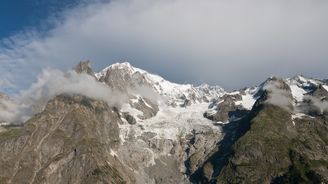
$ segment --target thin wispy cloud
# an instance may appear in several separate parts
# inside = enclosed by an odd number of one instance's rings
[[[77,7],[65,12],[57,22],[53,29],[46,33],[40,33],[31,31],[3,40],[0,49],[0,67],[1,78],[22,88],[29,86],[36,78],[41,69],[48,66],[63,69],[72,68],[79,60],[90,59],[97,70],[121,59],[128,59],[132,64],[158,74],[170,80],[182,83],[186,82],[193,83],[207,82],[220,85],[227,88],[239,88],[244,86],[257,84],[271,74],[286,76],[294,75],[300,73],[314,77],[325,78],[328,65],[327,59],[328,35],[328,2],[317,0],[235,0],[231,1],[219,0],[161,0],[157,1],[145,0],[124,0],[107,3],[99,2]]]

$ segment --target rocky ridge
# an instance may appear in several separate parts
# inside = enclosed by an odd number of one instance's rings
[[[116,107],[111,107],[104,102],[79,95],[70,94],[60,95],[50,101],[41,113],[37,114],[25,123],[23,127],[5,128],[0,134],[0,172],[0,183],[96,183],[240,183],[276,183],[290,181],[296,173],[301,175],[297,181],[327,181],[327,146],[326,102],[328,97],[327,84],[323,81],[297,76],[290,79],[271,77],[257,87],[248,88],[231,92],[224,91],[221,87],[205,85],[197,86],[176,84],[165,80],[161,77],[131,66],[129,63],[116,63],[97,73],[93,72],[89,62],[81,62],[74,68],[77,73],[86,73],[110,88],[128,96],[128,102]],[[278,147],[282,143],[287,146]],[[271,149],[276,147],[278,151]]]

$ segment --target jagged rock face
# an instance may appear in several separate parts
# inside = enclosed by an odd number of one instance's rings
[[[130,104],[131,107],[136,109],[142,112],[142,115],[138,115],[138,118],[143,119],[148,119],[155,116],[159,110],[158,104],[152,101],[147,99],[148,98],[136,97],[136,100],[131,101]]]
[[[222,138],[222,134],[218,134],[218,133],[209,128],[201,131],[195,130],[184,138],[183,134],[179,139],[174,140],[170,139],[156,138],[154,133],[146,132],[137,137],[131,137],[129,141],[123,144],[118,151],[119,158],[127,165],[134,170],[137,170],[142,176],[137,179],[137,183],[189,183],[187,176],[201,166],[206,159],[215,148],[218,141]]]
[[[294,108],[293,103],[293,98],[292,91],[289,85],[283,79],[274,77],[271,77],[261,84],[261,88],[260,89],[256,95],[260,97],[259,98],[255,104],[254,106],[256,107],[261,105],[265,103],[276,105],[287,109],[292,112]]]
[[[317,102],[326,103],[328,86],[321,81],[305,78],[301,76],[285,80],[274,77],[270,78],[258,87],[250,88],[232,92],[225,92],[221,87],[204,85],[196,87],[189,85],[181,85],[169,82],[158,76],[133,67],[127,63],[114,64],[98,73],[93,73],[89,62],[82,62],[74,69],[79,73],[86,73],[93,76],[100,82],[106,83],[108,87],[127,95],[128,101],[116,107],[110,107],[104,102],[77,95],[61,95],[50,101],[41,113],[34,116],[21,127],[10,127],[0,130],[0,183],[135,183],[139,184],[172,183],[299,183],[318,183],[327,180],[328,153],[327,131],[327,114],[323,111],[319,111]],[[302,109],[313,107],[316,113]]]
[[[252,110],[239,124],[248,124],[249,128],[238,138],[230,144],[228,149],[224,145],[224,139],[220,144],[218,152],[204,164],[199,170],[201,171],[197,181],[213,183],[280,183],[327,183],[328,179],[328,160],[327,155],[328,147],[326,146],[328,142],[327,135],[328,128],[327,123],[327,116],[324,114],[318,114],[301,111],[306,114],[294,117],[292,109],[300,107],[296,102],[295,107],[291,108],[292,103],[287,103],[283,106],[268,100],[277,93],[282,94],[289,101],[294,98],[297,98],[294,87],[291,91],[290,85],[283,81],[274,79],[274,85],[276,89],[262,87],[261,95],[255,104]],[[311,93],[304,90],[302,98],[306,99],[306,95],[311,95],[311,100],[327,99],[326,88],[315,84],[316,88],[311,88]],[[220,151],[223,147],[228,150],[225,154],[230,156],[225,156]],[[236,132],[227,132],[225,137],[233,136]],[[308,103],[304,105],[309,109],[312,104]],[[223,159],[228,159],[225,162],[219,161]],[[223,156],[221,158],[216,155]]]
[[[305,95],[303,100],[300,104],[299,106],[302,112],[303,112],[306,114],[313,116],[323,115],[327,115],[328,113],[328,91],[321,85],[319,85],[312,91],[306,95]]]
[[[141,183],[190,183],[186,177],[186,172],[193,171],[200,166],[216,146],[217,142],[222,138],[222,134],[205,125],[204,128],[197,128],[187,135],[183,131],[178,139],[163,138],[151,132],[144,132],[139,136],[132,131],[139,126],[132,115],[119,112],[117,108],[111,108],[104,102],[94,100],[80,96],[67,96],[61,95],[50,101],[43,112],[37,115],[24,124],[24,127],[14,128],[6,130],[0,134],[0,171],[0,179],[1,183],[21,183],[26,181],[32,183]],[[130,123],[131,129],[127,139],[122,139],[120,127],[124,123],[123,118]]]
[[[189,139],[188,142],[186,151],[187,155],[186,155],[188,159],[186,161],[187,170],[186,171],[189,175],[195,172],[198,168],[202,166],[206,160],[210,157],[213,151],[214,150],[215,150],[217,146],[218,140],[221,140],[223,136],[219,134],[217,134],[211,130],[210,129],[204,132],[196,130],[194,130]]]
[[[308,79],[301,75],[297,76],[296,76],[291,80],[294,80],[299,86],[305,90],[305,91],[310,92],[316,89],[317,87],[321,82],[321,81],[313,79]]]
[[[145,75],[141,74],[139,71],[133,72],[130,65],[128,63],[124,64],[123,62],[123,64],[110,66],[106,71],[105,75],[101,76],[98,81],[104,82],[112,88],[115,89],[123,91],[143,86],[147,87],[151,87],[146,78]]]
[[[147,72],[141,69],[132,67],[130,64],[125,62],[126,63],[116,63],[106,68],[100,72],[95,74],[98,79],[102,82],[106,82],[108,85],[123,91],[126,91],[126,89],[130,89],[149,88],[154,92],[159,95],[165,98],[166,103],[172,106],[187,106],[191,103],[198,103],[207,102],[220,96],[225,92],[221,87],[217,86],[210,86],[205,84],[197,87],[188,84],[186,85],[177,84],[167,81],[161,77]]]
[[[327,154],[328,148],[322,145],[327,145],[327,133],[328,127],[324,120],[314,119],[298,119],[295,126],[293,125],[290,117],[290,113],[284,109],[276,106],[269,105],[265,105],[250,122],[251,126],[249,131],[236,142],[233,146],[233,154],[229,160],[228,166],[224,167],[219,176],[217,183],[285,183],[290,182],[295,183],[306,182],[321,183],[316,181],[320,181],[324,183],[328,181]]]
[[[215,106],[216,113],[209,112],[205,112],[203,116],[213,121],[220,122],[227,122],[232,121],[236,118],[239,118],[243,116],[247,110],[242,106],[240,105],[236,105],[236,103],[234,102],[241,100],[241,95],[237,94],[236,95],[232,95],[226,94],[218,99],[212,106]]]
[[[309,93],[311,95],[317,98],[323,99],[321,98],[327,98],[328,96],[328,91],[323,87],[324,86],[320,84],[320,85],[315,88],[314,90]]]
[[[88,74],[92,76],[95,76],[95,74],[92,69],[91,66],[90,62],[88,59],[87,61],[83,61],[79,62],[79,64],[73,69],[78,73],[84,73]]]
[[[78,96],[71,97],[65,96],[59,96],[49,102],[44,111],[31,119],[21,128],[10,129],[0,134],[0,144],[1,148],[0,153],[0,183],[95,183],[99,182],[104,183],[133,183],[135,182],[130,171],[126,170],[122,165],[115,157],[111,155],[111,150],[117,149],[118,145],[120,144],[118,123],[121,121],[118,116],[106,103],[92,100],[84,97]]]
[[[133,125],[137,123],[135,118],[127,112],[123,112],[122,115],[122,116],[129,124]]]
[[[130,106],[144,113],[138,117],[141,119],[147,119],[155,116],[159,109],[158,105],[155,101],[148,98],[143,95],[136,95],[137,92],[144,93],[148,93],[155,94],[155,92],[152,85],[147,78],[145,74],[143,74],[139,71],[135,71],[133,67],[128,63],[124,63],[120,64],[115,64],[105,69],[100,73],[96,74],[98,81],[106,83],[112,90],[117,90],[130,96]]]
[[[219,144],[218,151],[213,154],[192,176],[192,181],[204,183],[303,183],[327,183],[328,179],[327,136],[328,127],[327,124],[327,115],[324,113],[311,113],[307,111],[302,111],[299,104],[303,104],[308,109],[312,107],[319,107],[313,103],[327,98],[326,92],[327,87],[317,80],[307,79],[300,77],[299,80],[292,79],[287,81],[275,78],[271,78],[261,85],[257,92],[258,99],[251,111],[241,121],[234,123],[230,123],[224,126],[225,133],[225,137]],[[277,95],[277,94],[289,102],[281,104],[275,102],[269,99]],[[246,127],[239,130],[233,124]],[[293,111],[305,113],[306,114],[295,115]],[[305,104],[308,95],[310,98],[310,102]],[[275,88],[264,87],[269,84]],[[291,103],[293,98],[296,103]],[[236,134],[240,136],[235,137]]]

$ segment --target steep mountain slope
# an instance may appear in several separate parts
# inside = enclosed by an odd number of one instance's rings
[[[2,170],[7,170],[1,176],[1,181],[5,183],[23,182],[23,178],[30,183],[55,183],[100,181],[106,183],[189,183],[186,173],[191,173],[199,167],[214,148],[223,135],[220,128],[216,126],[209,120],[203,117],[203,111],[207,108],[209,100],[216,98],[224,92],[220,87],[181,85],[168,82],[160,77],[135,68],[127,63],[115,64],[103,70],[105,74],[101,78],[99,73],[94,74],[88,62],[82,62],[74,68],[77,73],[87,73],[114,90],[120,92],[122,96],[127,96],[128,100],[119,106],[109,107],[104,102],[72,94],[61,95],[50,101],[43,111],[25,123],[23,127],[9,128],[0,134],[0,143],[4,149],[0,151]],[[66,171],[73,175],[64,174]]]
[[[6,126],[0,130],[0,183],[154,183],[311,183],[327,182],[328,166],[328,127],[327,123],[328,105],[328,87],[326,82],[299,76],[289,79],[271,77],[258,86],[226,93],[220,86],[178,84],[167,81],[161,77],[134,67],[127,63],[116,63],[97,73],[93,71],[89,61],[80,63],[73,69],[78,73],[87,76],[98,83],[108,87],[112,92],[110,99],[98,99],[70,93],[59,94],[44,107],[40,107],[41,111],[19,127]],[[121,103],[109,103],[111,99],[118,101],[114,98],[122,98]]]
[[[246,129],[239,129],[239,137],[229,144],[229,149],[225,148],[228,155],[224,155],[217,153],[210,159],[206,163],[202,169],[202,175],[198,175],[197,181],[203,182],[218,183],[327,183],[328,179],[328,159],[327,155],[328,151],[328,135],[327,112],[319,109],[313,103],[301,100],[304,98],[313,101],[326,99],[327,97],[321,82],[310,79],[306,80],[300,76],[295,77],[297,78],[285,80],[271,78],[262,84],[261,95],[254,106],[251,112],[240,122]],[[208,164],[215,169],[208,174]],[[219,156],[226,157],[225,162],[221,162]],[[308,109],[315,109],[315,111],[308,111]]]
[[[120,120],[118,114],[113,111],[106,103],[92,100],[81,96],[59,96],[49,102],[44,111],[40,114],[36,115],[24,124],[23,128],[13,128],[0,134],[1,155],[0,160],[0,179],[1,183],[92,183],[96,182],[111,183],[134,183],[135,180],[129,176],[130,171],[125,169],[120,162],[111,154],[111,150],[118,146],[120,141],[119,137],[118,124]]]

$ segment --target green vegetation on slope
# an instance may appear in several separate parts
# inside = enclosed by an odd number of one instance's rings
[[[233,145],[233,153],[229,161],[218,177],[218,183],[319,183],[324,181],[328,173],[326,152],[327,150],[327,124],[321,119],[309,119],[297,121],[295,126],[293,125],[290,113],[282,108],[270,105],[264,105],[259,108],[258,114],[250,121],[251,126],[250,130]]]

